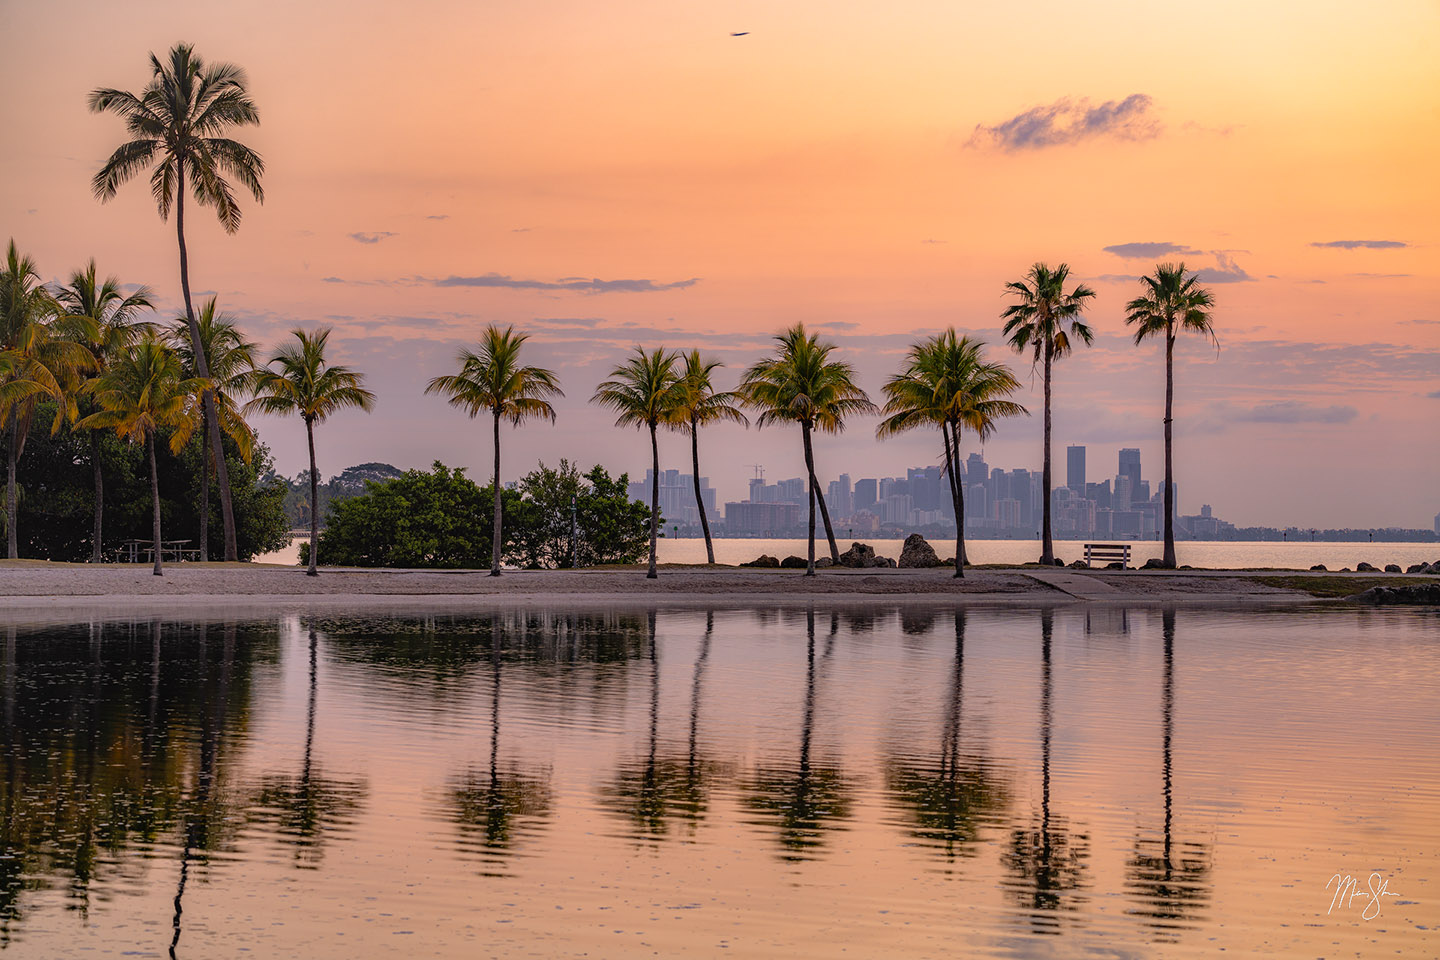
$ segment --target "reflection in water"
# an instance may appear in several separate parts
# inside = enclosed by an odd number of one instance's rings
[[[795,766],[762,765],[756,770],[747,799],[748,805],[774,825],[782,850],[781,859],[796,861],[810,860],[823,845],[826,831],[836,829],[851,813],[851,787],[838,765],[812,761],[812,744],[816,707],[817,666],[815,648],[815,614],[813,608],[806,613],[807,657],[806,687],[799,757]],[[832,614],[830,635],[827,641],[825,657],[831,656],[839,620]]]
[[[1002,854],[1002,861],[1012,876],[1006,885],[1013,900],[1029,915],[1032,932],[1047,934],[1060,933],[1060,917],[1075,912],[1082,901],[1078,893],[1085,885],[1085,870],[1089,852],[1089,835],[1071,832],[1063,817],[1051,811],[1051,746],[1053,715],[1052,641],[1053,629],[1053,612],[1049,607],[1041,609],[1042,660],[1040,714],[1042,800],[1039,819],[1012,831],[1009,847]]]
[[[672,822],[686,826],[692,834],[708,810],[712,764],[698,755],[698,730],[702,683],[713,634],[714,620],[713,611],[707,614],[706,628],[696,660],[691,688],[688,748],[684,755],[661,756],[659,743],[660,691],[658,648],[654,632],[656,611],[648,613],[650,676],[649,729],[647,754],[642,761],[628,760],[622,764],[615,778],[600,791],[600,800],[603,806],[625,818],[633,828],[635,839],[657,839],[667,836]]]
[[[318,688],[318,635],[312,624],[308,632],[309,677],[303,761],[298,776],[273,773],[262,776],[253,791],[247,812],[248,822],[263,826],[263,833],[292,847],[296,867],[318,868],[326,838],[346,836],[366,795],[366,786],[363,780],[327,777],[317,770],[313,759]]]
[[[493,617],[490,624],[491,728],[488,770],[471,770],[453,779],[448,786],[449,817],[459,827],[461,852],[478,856],[482,864],[482,875],[503,876],[506,861],[520,841],[536,832],[550,814],[551,794],[548,769],[529,771],[513,762],[502,765],[499,756],[502,673],[502,625]]]
[[[910,757],[892,757],[886,768],[886,783],[894,798],[904,805],[912,818],[911,833],[952,863],[959,857],[970,857],[980,852],[977,843],[981,826],[995,822],[1008,804],[1007,790],[985,757],[962,752],[962,733],[966,612],[957,608],[954,619],[955,654],[939,755],[935,762],[922,762]]]
[[[1174,836],[1172,740],[1173,736],[1175,611],[1172,607],[1162,613],[1163,650],[1162,712],[1163,774],[1163,829],[1161,838],[1139,834],[1135,839],[1134,849],[1126,865],[1126,889],[1138,902],[1128,913],[1142,917],[1160,938],[1174,940],[1177,931],[1192,926],[1203,912],[1209,900],[1210,851],[1206,843],[1195,841],[1176,843]]]

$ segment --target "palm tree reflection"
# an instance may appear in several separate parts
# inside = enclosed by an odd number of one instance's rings
[[[1210,895],[1210,852],[1207,844],[1196,841],[1177,843],[1174,838],[1174,824],[1172,743],[1173,737],[1175,612],[1173,608],[1162,612],[1163,649],[1162,712],[1163,774],[1163,828],[1161,838],[1138,833],[1126,870],[1127,891],[1138,903],[1126,912],[1139,917],[1161,939],[1175,939],[1178,932],[1192,925],[1208,903]]]
[[[1014,877],[1005,882],[1006,889],[1019,907],[1028,914],[1033,932],[1045,934],[1059,934],[1061,917],[1074,912],[1081,900],[1078,891],[1085,886],[1086,862],[1089,856],[1089,843],[1087,834],[1072,832],[1063,817],[1052,811],[1050,786],[1053,709],[1052,645],[1053,611],[1044,608],[1041,612],[1042,648],[1041,702],[1042,794],[1039,819],[1013,830],[1007,850],[1002,852],[1002,863]]]
[[[959,857],[975,856],[980,827],[994,820],[1009,802],[1006,788],[983,757],[961,754],[966,613],[958,608],[955,614],[955,657],[939,756],[935,763],[896,757],[886,767],[887,786],[896,799],[906,806],[913,820],[910,832],[952,863]]]
[[[839,766],[812,760],[812,745],[816,706],[817,667],[815,649],[815,617],[813,609],[807,611],[807,678],[799,756],[795,766],[763,766],[757,769],[749,790],[748,805],[776,828],[782,859],[796,861],[811,860],[824,844],[826,831],[838,828],[839,822],[849,817],[852,805],[851,788]],[[838,619],[832,615],[831,633],[827,643],[827,659],[838,628]]]

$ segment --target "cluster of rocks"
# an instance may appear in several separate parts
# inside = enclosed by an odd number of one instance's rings
[[[1398,586],[1376,586],[1346,599],[1351,601],[1379,605],[1433,605],[1440,606],[1440,583],[1423,583],[1414,585]]]
[[[872,545],[855,542],[839,557],[839,566],[855,569],[890,568],[933,568],[953,565],[953,559],[941,559],[932,546],[920,534],[911,534],[904,542],[899,561],[878,555]],[[804,568],[808,565],[805,557],[789,556],[782,560],[770,555],[762,555],[754,560],[740,564],[741,567],[758,568]],[[836,565],[829,556],[815,559],[816,568],[828,568]]]
[[[1431,563],[1423,562],[1411,565],[1402,571],[1407,574],[1419,574],[1440,575],[1440,559]],[[1369,573],[1378,573],[1383,571],[1368,562],[1361,562],[1356,565],[1354,572]],[[1401,573],[1402,569],[1399,565],[1391,563],[1384,566],[1383,573]],[[1310,571],[1319,572],[1328,572],[1328,568],[1323,564],[1317,564],[1310,567]],[[1336,572],[1351,572],[1349,567],[1345,567]]]

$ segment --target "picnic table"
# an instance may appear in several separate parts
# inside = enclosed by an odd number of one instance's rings
[[[148,563],[153,561],[155,553],[154,542],[150,540],[129,539],[122,542],[116,558],[122,561],[134,563],[143,561]],[[193,540],[161,540],[161,561],[181,562],[188,560],[199,560],[199,549],[187,547]]]

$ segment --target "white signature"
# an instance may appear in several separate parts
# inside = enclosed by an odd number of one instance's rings
[[[1389,878],[1384,878],[1377,872],[1371,872],[1367,879],[1367,888],[1362,888],[1358,879],[1350,875],[1337,873],[1331,877],[1325,889],[1329,890],[1333,883],[1335,889],[1327,915],[1333,912],[1337,907],[1343,910],[1351,907],[1356,899],[1368,902],[1361,913],[1362,919],[1369,921],[1379,915],[1382,898],[1401,896],[1388,890]]]

